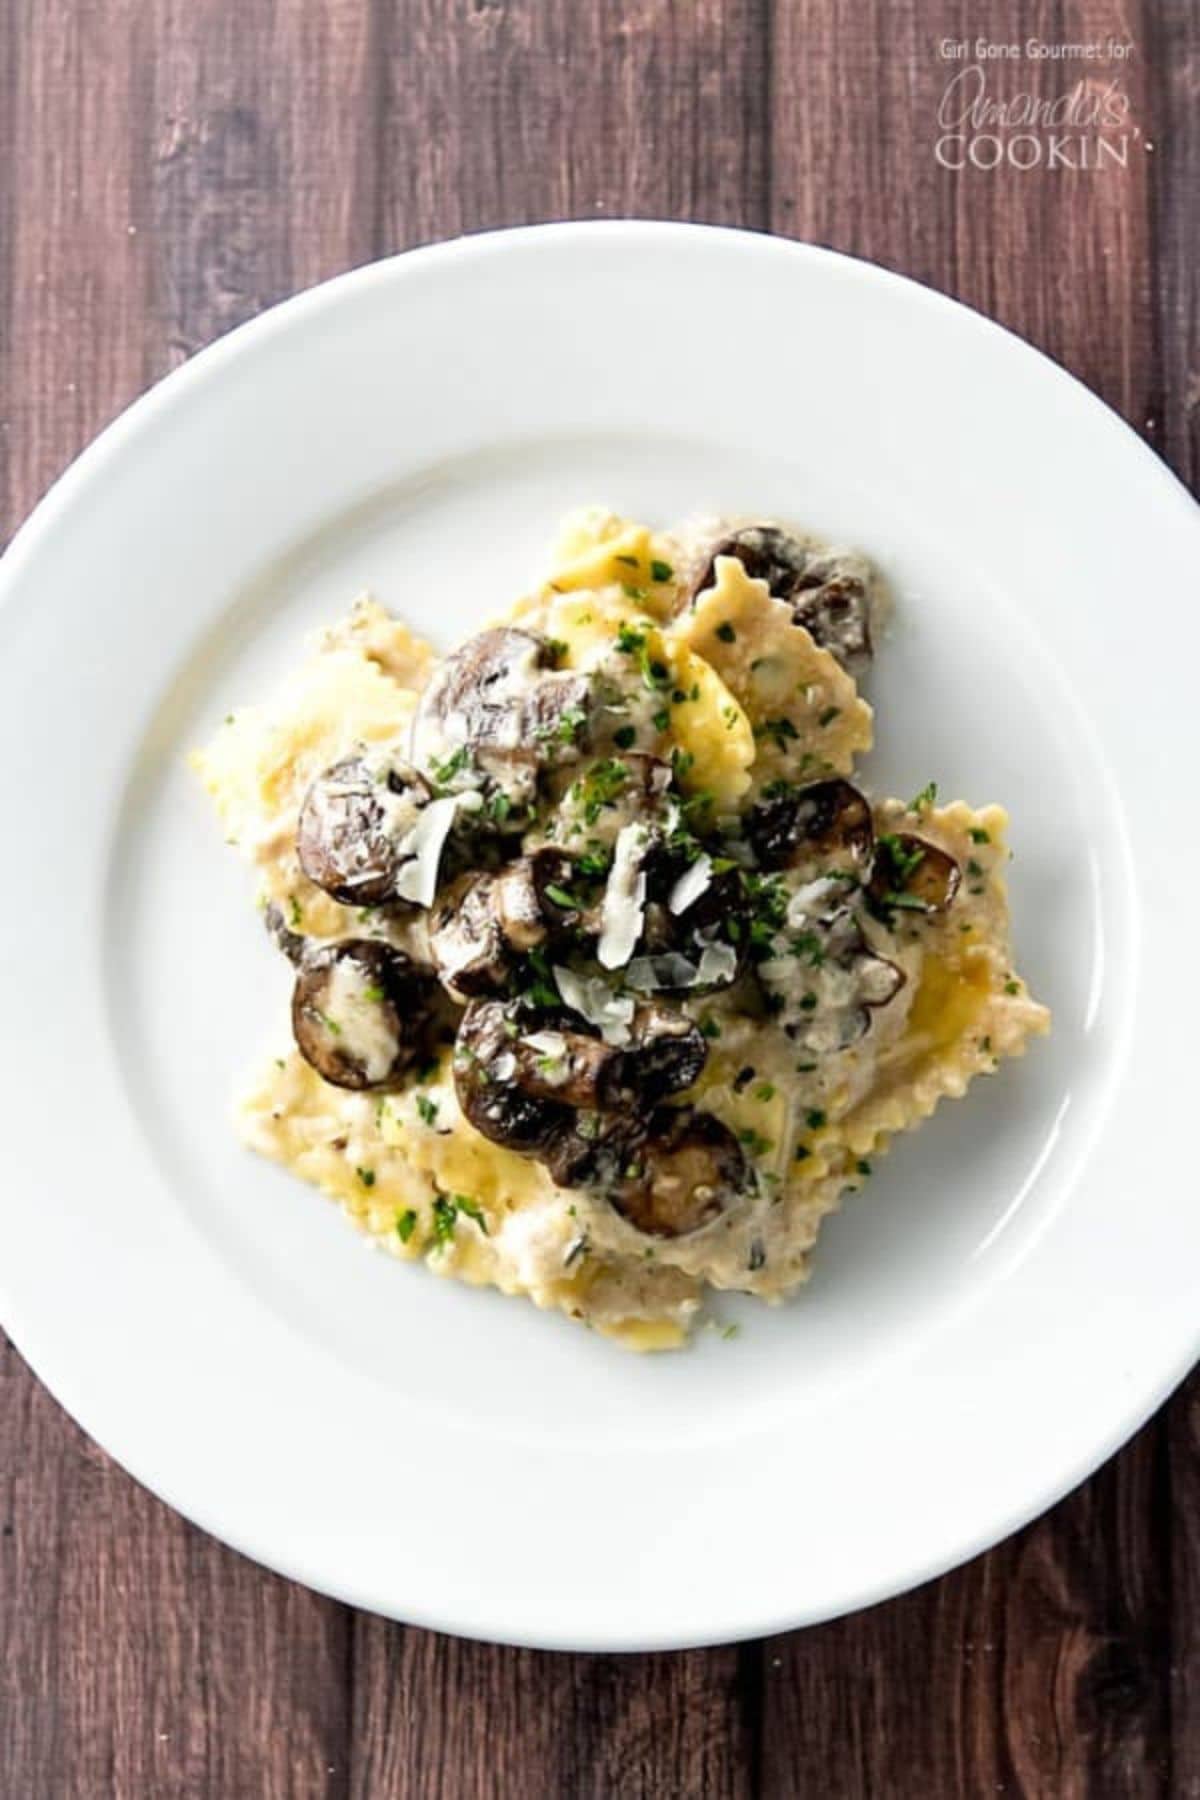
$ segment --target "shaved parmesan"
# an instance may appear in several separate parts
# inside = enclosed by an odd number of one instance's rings
[[[398,896],[426,908],[432,904],[436,891],[441,855],[459,805],[457,797],[448,796],[433,801],[423,810],[416,824],[402,841],[399,850],[411,858],[400,871],[396,883]]]
[[[709,855],[702,853],[684,872],[674,884],[668,897],[668,908],[672,915],[681,915],[710,887],[712,874],[712,862]]]
[[[553,974],[560,995],[566,1005],[599,1030],[606,1042],[618,1046],[628,1043],[635,1002],[630,996],[617,996],[603,979],[598,977],[586,978],[565,967],[555,965]]]
[[[642,931],[646,893],[646,879],[642,859],[648,837],[646,826],[639,824],[630,824],[621,829],[617,837],[613,862],[606,885],[601,912],[602,929],[597,951],[598,960],[604,968],[615,969],[628,963]]]

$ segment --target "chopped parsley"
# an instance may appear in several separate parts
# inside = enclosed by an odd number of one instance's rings
[[[659,559],[652,559],[650,565],[651,578],[656,582],[666,582],[672,580],[674,572],[671,564]]]
[[[719,1022],[711,1015],[707,1015],[700,1021],[699,1028],[704,1036],[712,1041],[721,1037],[721,1028]]]
[[[668,709],[664,708],[655,712],[652,718],[652,722],[656,730],[660,731],[664,731],[668,729],[670,722],[670,718]]]
[[[293,927],[297,928],[301,926],[303,919],[302,910],[296,897],[293,895],[290,899],[290,922]]]
[[[629,770],[617,759],[606,759],[592,765],[588,772],[574,787],[572,791],[582,809],[585,822],[589,826],[594,824],[603,809],[612,805],[629,781]]]
[[[990,835],[986,829],[979,827],[972,827],[969,834],[973,842],[977,844],[983,844],[990,843]]]
[[[765,720],[755,727],[755,737],[771,738],[781,749],[786,742],[797,740],[799,734],[793,722],[784,715],[777,718]]]
[[[396,1223],[396,1230],[401,1242],[407,1244],[411,1238],[417,1223],[417,1215],[414,1209],[408,1208],[397,1216]]]
[[[769,1083],[761,1083],[755,1090],[755,1098],[761,1102],[767,1103],[775,1097],[776,1090],[773,1084]]]
[[[752,1129],[744,1129],[738,1133],[739,1140],[748,1150],[751,1155],[755,1157],[761,1156],[769,1152],[773,1146],[771,1140],[764,1137]]]
[[[636,732],[634,727],[630,725],[620,727],[613,733],[613,741],[618,748],[627,750],[633,746],[636,738]]]
[[[909,810],[918,813],[922,813],[933,806],[937,798],[938,786],[936,781],[931,780],[926,785],[913,799],[910,803]]]
[[[825,728],[834,721],[840,714],[841,709],[837,706],[830,706],[823,711],[819,716],[818,723],[820,727]]]
[[[825,1111],[819,1108],[812,1108],[806,1114],[806,1123],[811,1130],[818,1130],[826,1124],[827,1118]]]
[[[435,1124],[438,1111],[438,1102],[430,1099],[426,1094],[418,1094],[416,1098],[416,1106],[418,1114],[425,1125],[432,1128]]]
[[[364,1167],[357,1167],[355,1172],[359,1180],[364,1187],[369,1189],[374,1187],[376,1179],[375,1170]]]
[[[470,753],[467,746],[461,745],[448,758],[441,762],[431,762],[431,769],[435,785],[442,787],[448,786],[470,761]]]
[[[556,884],[547,884],[544,891],[546,896],[556,905],[563,909],[570,911],[577,911],[582,910],[581,902],[566,889]]]
[[[728,621],[723,621],[716,629],[715,635],[724,643],[733,643],[736,638],[736,632],[734,626]]]
[[[1007,995],[1017,995],[1020,991],[1020,985],[1018,981],[1010,978],[1004,984],[1004,993]]]
[[[865,1159],[859,1159],[856,1164],[857,1173],[865,1177],[870,1176],[872,1172],[871,1164]]]
[[[363,988],[363,998],[368,1001],[376,1003],[382,1002],[386,997],[385,988],[374,983]]]

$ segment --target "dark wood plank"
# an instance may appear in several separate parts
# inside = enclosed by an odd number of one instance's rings
[[[4,233],[4,419],[8,426],[1,506],[10,529],[50,479],[107,419],[173,362],[279,296],[369,254],[374,207],[362,95],[370,89],[361,7],[315,0],[246,9],[229,0],[194,8],[147,0],[8,0],[4,62],[12,109],[0,127],[21,152],[0,169]],[[140,1489],[81,1436],[7,1349],[0,1409],[5,1655],[0,1678],[0,1792],[16,1795],[336,1796],[348,1785],[350,1623],[346,1610],[267,1574],[220,1547]]]
[[[1160,429],[1151,435],[1192,492],[1200,495],[1200,11],[1195,6],[1166,4],[1147,9],[1147,55],[1151,76],[1151,167],[1156,245],[1154,265],[1160,369]],[[1200,1371],[1171,1402],[1165,1418],[1169,1479],[1171,1642],[1170,1792],[1174,1800],[1196,1800],[1200,1793]]]
[[[758,1651],[716,1650],[650,1657],[574,1656],[505,1649],[400,1629],[360,1615],[355,1656],[353,1800],[385,1795],[424,1800],[506,1800],[506,1796],[570,1796],[574,1799],[681,1800],[700,1795],[740,1799],[755,1792]]]
[[[1143,19],[1117,0],[1013,4],[986,14],[956,0],[896,9],[879,0],[781,0],[775,9],[774,64],[794,77],[774,87],[771,226],[895,266],[979,306],[1064,362],[1146,433],[1157,428],[1161,387],[1152,287],[1150,104]],[[1170,1521],[1162,1427],[1156,1423],[1083,1490],[1010,1543],[944,1580],[890,1606],[767,1646],[763,1757],[766,1792],[1079,1795],[1158,1794],[1168,1782],[1169,1632],[1167,1561]],[[1126,168],[948,170],[934,157],[939,102],[957,65],[938,55],[940,39],[970,40],[981,31],[993,39],[1060,41],[1133,36],[1137,54],[1122,70],[1139,136],[1131,140]],[[988,71],[990,92],[1060,94],[1077,72],[1025,62]]]
[[[388,64],[381,142],[385,184],[381,205],[383,248],[396,249],[438,237],[520,223],[598,216],[670,217],[760,227],[766,213],[764,105],[767,0],[653,0],[653,4],[620,6],[600,0],[480,0],[449,8],[440,0],[377,0]]]

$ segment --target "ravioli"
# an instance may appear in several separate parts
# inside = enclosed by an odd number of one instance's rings
[[[480,753],[474,778],[426,768],[415,775],[456,810],[437,905],[470,883],[487,895],[507,864],[555,855],[572,874],[547,887],[558,933],[497,951],[511,990],[468,1006],[508,1005],[514,1042],[536,1049],[535,1088],[556,1120],[570,1113],[554,1087],[557,1032],[611,1070],[634,1064],[636,1021],[668,1011],[675,1039],[703,1047],[683,1089],[603,1114],[575,1112],[555,1143],[597,1117],[644,1134],[664,1114],[686,1143],[693,1119],[741,1172],[731,1192],[679,1230],[619,1197],[630,1170],[582,1178],[557,1150],[499,1141],[463,1097],[461,995],[431,1007],[428,1041],[378,1091],[337,1086],[286,1042],[254,1074],[237,1103],[243,1141],[326,1193],[386,1253],[563,1313],[634,1349],[668,1349],[687,1341],[710,1291],[735,1290],[778,1301],[807,1278],[822,1218],[863,1183],[891,1142],[1048,1029],[1049,1016],[1013,968],[1004,881],[1007,817],[1001,808],[864,798],[848,781],[872,739],[873,711],[839,657],[796,620],[797,607],[730,555],[717,555],[707,582],[704,541],[589,508],[566,521],[546,576],[499,624],[541,646],[529,667],[574,702],[559,714],[532,709],[522,782],[535,793],[528,822],[497,802],[496,752]],[[309,786],[330,767],[375,749],[402,758],[438,658],[373,600],[365,599],[320,635],[271,703],[236,709],[192,761],[232,842],[257,873],[257,900],[297,964],[367,940],[436,983],[438,915],[408,904],[350,907],[308,879],[297,851],[297,825]],[[624,896],[638,950],[614,968],[596,962],[595,933],[630,841],[649,859]],[[814,540],[788,538],[797,570]]]

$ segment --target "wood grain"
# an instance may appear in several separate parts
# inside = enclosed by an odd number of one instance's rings
[[[565,216],[678,216],[768,228],[874,257],[979,305],[1057,357],[1101,392],[1195,485],[1200,469],[1200,12],[1186,0],[1000,0],[985,21],[970,0],[176,0],[0,0],[0,534],[9,535],[56,472],[134,394],[174,363],[284,294],[377,254],[461,231]],[[260,1571],[180,1521],[87,1443],[6,1347],[0,1357],[0,1794],[18,1796],[512,1796],[1082,1796],[1159,1795],[1200,1800],[1200,1378],[1089,1484],[1014,1539],[940,1582],[851,1619],[758,1645],[658,1657],[563,1657],[463,1643],[355,1614]],[[1136,49],[1124,76],[1139,134],[1129,168],[1098,171],[945,170],[931,153],[947,70],[939,39],[1128,36]],[[997,92],[1030,75],[1025,64],[995,74]],[[1034,80],[1047,93],[1063,82],[1049,65]]]

